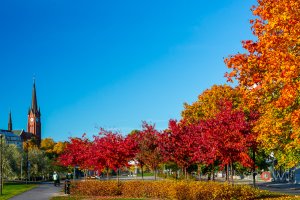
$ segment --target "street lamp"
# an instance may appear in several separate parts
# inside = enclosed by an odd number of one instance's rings
[[[21,182],[23,180],[22,176],[23,172],[23,168],[22,170],[23,166],[23,156],[21,157],[20,170],[20,174]]]
[[[0,134],[0,185],[1,183],[0,190],[0,195],[4,194],[3,193],[3,134]]]
[[[28,184],[29,179],[28,181],[29,173],[29,168],[28,153],[29,149],[28,148],[28,142],[26,138],[26,184]]]

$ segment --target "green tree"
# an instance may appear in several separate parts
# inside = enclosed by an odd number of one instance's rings
[[[45,152],[37,148],[33,148],[29,150],[28,154],[28,158],[30,165],[29,169],[29,173],[31,178],[31,180],[37,180],[37,178],[41,178],[48,177],[49,175],[52,171],[52,167],[50,159],[46,156]]]
[[[15,179],[20,177],[21,170],[22,154],[20,149],[18,149],[16,145],[11,145],[13,144],[7,145],[9,144],[3,144],[3,168],[4,178],[11,179]]]

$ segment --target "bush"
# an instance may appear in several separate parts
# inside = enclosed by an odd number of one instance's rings
[[[75,195],[82,196],[119,196],[131,198],[143,198],[166,199],[189,200],[209,200],[213,199],[217,200],[238,199],[244,200],[257,199],[263,197],[269,197],[284,196],[282,195],[272,195],[268,192],[259,190],[246,185],[235,185],[233,186],[226,183],[205,182],[185,181],[173,181],[168,180],[164,181],[130,181],[122,182],[118,185],[117,181],[86,181],[76,182],[71,189],[71,193]]]
[[[72,194],[80,196],[84,195],[89,196],[115,196],[119,195],[119,190],[118,183],[115,181],[96,181],[89,180],[85,181],[77,182],[75,184],[73,183],[72,182],[71,193]]]

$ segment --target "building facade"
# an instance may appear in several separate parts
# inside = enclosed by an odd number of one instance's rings
[[[15,134],[14,132],[6,130],[1,130],[0,128],[0,133],[3,137],[3,142],[4,140],[6,144],[13,144],[17,146],[18,148],[22,148],[22,140],[20,136],[20,135]]]

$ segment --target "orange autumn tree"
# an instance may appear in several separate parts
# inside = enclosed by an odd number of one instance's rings
[[[256,18],[250,21],[254,35],[257,39],[256,41],[248,40],[242,42],[246,53],[241,53],[228,57],[225,62],[231,72],[226,75],[231,82],[234,77],[238,82],[240,87],[243,92],[246,103],[250,106],[258,106],[261,116],[256,125],[255,129],[258,134],[258,140],[263,148],[270,153],[273,152],[280,166],[291,167],[300,162],[300,105],[299,107],[300,99],[300,30],[300,0],[258,0],[258,5],[253,7],[252,10]]]

